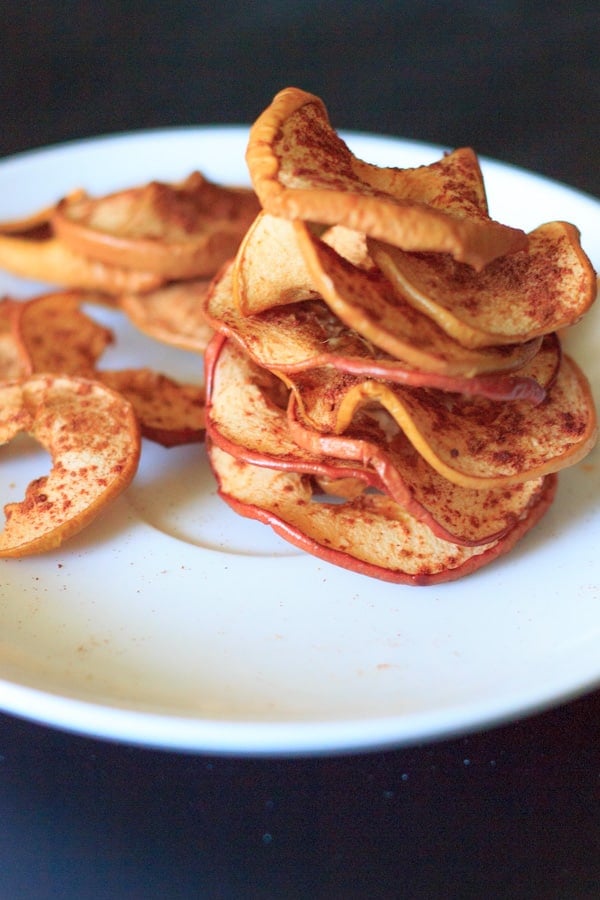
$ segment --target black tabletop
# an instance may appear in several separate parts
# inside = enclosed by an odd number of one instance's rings
[[[76,735],[0,714],[0,897],[10,898],[421,898],[596,898],[600,892],[600,692],[592,692],[546,711],[490,730],[383,752],[312,758],[249,758],[168,752]],[[65,0],[61,3],[2,4],[0,155],[70,139],[148,127],[252,121],[281,87],[293,84],[323,96],[336,127],[380,132],[452,146],[472,145],[479,153],[534,170],[600,197],[599,150],[598,3],[584,0],[576,5],[514,2],[358,2],[182,3]]]

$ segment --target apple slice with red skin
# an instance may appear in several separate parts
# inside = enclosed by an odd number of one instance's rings
[[[299,548],[330,563],[370,577],[405,585],[429,585],[452,581],[472,573],[506,553],[541,519],[551,505],[556,490],[556,476],[548,476],[544,481],[544,489],[525,517],[501,538],[491,543],[476,547],[459,546],[437,538],[429,528],[406,512],[399,504],[382,494],[363,494],[356,499],[340,503],[315,502],[310,480],[303,474],[253,465],[229,454],[214,444],[209,443],[209,458],[218,483],[220,496],[239,514],[268,524],[278,535]]]
[[[372,415],[359,413],[349,432],[343,435],[324,435],[306,428],[296,417],[294,400],[277,377],[259,367],[234,343],[219,335],[210,344],[205,357],[208,395],[207,433],[211,441],[230,454],[255,465],[301,473],[314,478],[324,492],[344,496],[354,496],[371,487],[387,494],[420,521],[426,523],[437,536],[464,545],[477,545],[496,539],[512,528],[537,500],[543,487],[543,479],[534,479],[512,487],[483,491],[458,487],[439,475],[397,430],[393,441]]]
[[[541,402],[546,394],[543,386],[523,369],[540,348],[542,339],[522,346],[517,353],[512,353],[512,362],[521,361],[521,369],[510,374],[499,372],[491,374],[467,375],[422,370],[400,360],[377,348],[338,318],[321,299],[302,300],[251,315],[243,315],[236,308],[232,294],[233,275],[230,264],[221,271],[204,298],[204,316],[214,329],[236,340],[258,364],[271,370],[293,373],[312,368],[330,367],[358,376],[377,378],[405,385],[435,387],[441,389],[505,400],[526,399],[533,403]],[[507,362],[508,354],[504,354],[503,363]]]
[[[459,485],[475,488],[501,487],[560,470],[581,460],[595,444],[597,430],[596,411],[589,383],[579,367],[567,355],[563,355],[559,369],[548,390],[546,399],[536,406],[524,401],[499,402],[482,397],[472,397],[431,389],[406,387],[372,379],[367,380],[324,368],[293,374],[279,373],[296,395],[298,415],[310,428],[325,434],[342,434],[349,428],[358,410],[368,405],[384,408],[417,450],[441,475]]]

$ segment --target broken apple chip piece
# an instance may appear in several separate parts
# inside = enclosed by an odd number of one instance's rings
[[[211,276],[225,260],[234,254],[246,230],[259,210],[258,200],[250,188],[221,186],[210,181],[198,172],[194,172],[181,182],[171,183],[155,181],[100,197],[83,196],[65,199],[59,202],[52,217],[52,224],[57,235],[76,252],[113,266],[152,272],[168,280]]]
[[[77,288],[113,295],[125,292],[142,292],[156,288],[165,280],[153,272],[134,270],[107,264],[87,257],[71,248],[61,239],[51,233],[40,236],[0,234],[0,268],[21,277],[58,286]]]
[[[140,451],[140,438],[137,418],[127,400],[107,387],[94,381],[60,375],[34,374],[20,381],[0,383],[0,442],[6,444],[21,432],[27,432],[47,450],[53,460],[50,474],[31,481],[23,501],[6,504],[4,508],[6,519],[4,530],[0,534],[0,557],[17,557],[52,550],[90,523],[131,481],[137,469]]]
[[[138,417],[142,435],[165,447],[171,447],[203,441],[205,425],[205,396],[203,387],[178,382],[165,375],[149,369],[125,369],[121,370],[101,370],[97,372],[97,378],[129,400]]]
[[[480,170],[473,152],[467,148],[456,151],[431,165],[408,170],[378,167],[358,159],[332,127],[323,101],[316,96],[290,86],[278,93],[252,126],[246,152],[246,160],[254,188],[264,209],[283,218],[348,227],[408,251],[423,251],[447,253],[478,270],[494,259],[526,246],[527,240],[523,231],[496,222],[488,216]],[[479,191],[473,187],[479,181]]]
[[[428,527],[414,518],[398,504],[383,494],[362,494],[357,498],[341,503],[322,502],[314,498],[312,481],[302,474],[253,465],[235,457],[213,444],[209,446],[210,461],[218,483],[220,496],[239,514],[268,524],[281,537],[305,551],[328,562],[361,574],[399,584],[424,585],[452,581],[473,572],[507,552],[539,521],[552,503],[557,480],[551,475],[545,480],[544,489],[523,519],[497,541],[475,547],[459,546],[436,537]]]
[[[526,341],[575,324],[587,310],[596,296],[596,279],[594,269],[581,246],[579,231],[566,222],[551,222],[540,226],[529,234],[528,248],[493,261],[478,273],[445,254],[411,254],[377,241],[369,241],[369,249],[374,260],[401,297],[438,324],[440,328],[463,346],[474,349]]]
[[[203,353],[213,333],[213,329],[207,322],[203,313],[203,301],[211,283],[209,279],[191,279],[170,283],[153,291],[142,294],[123,294],[119,299],[119,306],[134,325],[142,332],[160,342],[186,350],[199,353]]]
[[[422,456],[445,478],[465,487],[486,488],[514,484],[560,470],[581,460],[595,444],[597,427],[595,409],[588,381],[573,360],[563,354],[559,369],[547,391],[547,398],[536,406],[524,401],[503,402],[424,388],[413,389],[380,381],[360,379],[328,369],[314,370],[283,376],[295,393],[300,417],[308,426],[324,433],[341,434],[349,428],[357,411],[370,404],[385,410]]]
[[[526,399],[536,404],[545,397],[545,387],[526,369],[527,357],[540,347],[541,340],[518,348],[523,363],[519,371],[509,374],[499,371],[477,375],[431,371],[412,366],[376,347],[336,316],[321,299],[300,301],[268,309],[259,314],[244,316],[237,310],[233,299],[231,267],[225,267],[212,284],[205,298],[204,314],[217,330],[229,336],[242,346],[254,361],[268,369],[291,373],[325,366],[366,378],[377,378],[413,386],[425,386],[505,400]],[[505,365],[508,354],[500,354],[499,358]],[[513,362],[520,357],[515,351],[512,356]],[[462,358],[469,356],[461,351]]]
[[[522,484],[483,491],[464,488],[449,482],[432,468],[397,429],[392,440],[389,428],[384,430],[378,418],[370,413],[360,413],[344,435],[327,435],[307,428],[297,417],[294,395],[289,395],[278,378],[257,365],[234,343],[220,336],[211,343],[207,353],[206,370],[211,399],[207,420],[207,430],[211,441],[233,456],[253,464],[302,473],[313,478],[324,492],[338,496],[353,497],[369,488],[385,493],[417,519],[427,524],[438,537],[465,545],[481,544],[499,538],[525,516],[543,488],[543,478],[533,479]]]

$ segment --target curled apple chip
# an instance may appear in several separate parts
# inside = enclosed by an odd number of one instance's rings
[[[383,408],[429,464],[447,479],[465,487],[482,488],[512,484],[560,470],[581,460],[595,443],[597,428],[595,409],[588,381],[573,360],[563,354],[560,366],[547,390],[547,398],[536,406],[524,401],[503,402],[424,388],[414,389],[379,381],[359,379],[327,368],[283,376],[296,393],[300,418],[310,427],[325,433],[341,434],[349,427],[358,409],[371,405]],[[556,371],[551,365],[546,371]]]
[[[183,349],[199,353],[204,351],[213,333],[203,314],[203,301],[211,282],[207,279],[191,279],[170,283],[153,291],[142,294],[123,294],[119,299],[119,306],[135,326],[142,332],[163,343]]]
[[[472,150],[460,149],[429,166],[407,169],[377,167],[358,159],[332,127],[323,101],[314,95],[290,86],[279,92],[252,126],[246,153],[246,160],[254,187],[264,209],[277,216],[331,225],[343,225],[409,251],[429,251],[449,253],[456,259],[479,269],[495,258],[526,246],[526,237],[522,231],[493,221],[488,215],[480,169]]]
[[[520,367],[538,351],[541,341],[535,338],[510,345],[475,348],[466,348],[448,335],[431,319],[402,298],[385,275],[379,271],[365,271],[354,266],[312,233],[305,223],[295,221],[293,225],[300,249],[313,279],[313,283],[329,307],[348,327],[356,331],[370,343],[419,370],[449,375],[471,376],[484,373],[506,371]]]
[[[315,501],[312,482],[303,474],[253,465],[235,457],[212,443],[209,447],[210,460],[218,482],[220,496],[239,514],[268,524],[282,538],[311,554],[346,569],[386,581],[403,584],[424,585],[452,581],[473,572],[507,552],[539,521],[551,504],[556,488],[555,475],[545,479],[544,489],[525,517],[500,539],[477,547],[460,546],[440,539],[423,523],[418,521],[386,495],[366,493],[350,501],[332,503]]]
[[[144,369],[103,370],[97,371],[97,378],[129,400],[139,419],[142,435],[166,447],[170,447],[199,442],[204,439],[204,406],[205,396],[203,387],[181,383],[145,367]]]
[[[18,276],[63,287],[79,288],[111,295],[127,292],[142,292],[153,289],[164,281],[161,277],[152,272],[133,270],[93,260],[74,250],[54,234],[44,232],[40,235],[34,234],[20,235],[0,234],[0,268]]]
[[[587,311],[596,296],[596,276],[590,261],[581,247],[579,232],[574,226],[564,222],[551,222],[540,226],[529,234],[528,248],[493,261],[479,273],[443,254],[410,254],[376,241],[368,243],[374,260],[403,298],[433,320],[448,334],[465,347],[473,348],[521,342],[573,325]]]
[[[415,386],[424,386],[506,400],[527,399],[534,403],[541,402],[546,393],[542,384],[529,374],[486,373],[474,376],[426,371],[412,366],[373,346],[354,329],[345,325],[321,299],[300,301],[247,316],[240,314],[233,301],[230,270],[226,267],[213,282],[205,300],[205,315],[215,328],[238,342],[257,363],[268,369],[291,373],[326,366],[358,376],[384,379],[391,382]],[[540,342],[532,342],[523,352],[523,356],[540,346]]]
[[[4,530],[0,533],[0,557],[17,557],[52,550],[90,523],[131,481],[137,469],[140,451],[140,439],[137,419],[128,401],[105,386],[90,380],[60,375],[34,374],[21,381],[0,383],[0,442],[5,444],[21,432],[27,432],[47,450],[53,460],[50,474],[30,482],[23,501],[7,504],[4,508],[6,519]]]
[[[114,342],[112,332],[89,317],[81,309],[82,303],[91,299],[88,293],[74,290],[49,293],[18,303],[14,319],[14,331],[32,372],[42,372],[89,377],[95,377],[97,361],[108,346]]]
[[[297,417],[294,396],[285,391],[280,380],[252,362],[240,348],[220,336],[209,345],[206,362],[211,401],[207,418],[207,429],[211,441],[233,456],[253,464],[310,475],[324,492],[338,496],[354,497],[369,487],[385,493],[421,522],[426,523],[437,536],[464,545],[477,545],[499,538],[525,516],[543,488],[543,478],[533,479],[518,485],[487,490],[476,490],[460,487],[448,481],[432,468],[397,429],[392,440],[389,428],[383,429],[380,421],[372,414],[360,412],[345,435],[326,435],[307,428]]]
[[[248,230],[235,257],[232,275],[232,287],[234,303],[242,315],[250,315],[278,306],[317,296],[311,275],[296,245],[295,233],[291,222],[279,216],[274,216],[262,211],[256,218]],[[273,265],[273,257],[278,259],[278,265]]]
[[[173,184],[155,181],[100,197],[85,196],[66,198],[58,203],[52,218],[52,224],[57,235],[74,250],[108,265],[153,272],[168,280],[211,276],[224,261],[234,254],[245,231],[259,210],[259,204],[253,191],[249,188],[220,186],[208,180],[200,172],[193,172],[185,180]]]

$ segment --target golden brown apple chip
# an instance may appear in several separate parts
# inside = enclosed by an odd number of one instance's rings
[[[210,280],[200,279],[192,279],[180,282],[173,282],[158,289],[144,294],[125,294],[120,297],[119,302],[120,307],[131,321],[140,331],[161,342],[183,349],[200,353],[204,351],[213,333],[203,314],[203,301],[210,285]]]
[[[391,382],[417,386],[426,386],[501,399],[528,399],[532,402],[540,402],[545,396],[544,387],[530,375],[519,372],[511,375],[499,373],[470,376],[423,371],[401,361],[372,345],[355,330],[346,325],[320,300],[299,301],[282,307],[274,307],[259,314],[244,316],[236,308],[232,296],[230,271],[226,267],[214,281],[205,299],[205,315],[218,331],[227,335],[243,346],[254,361],[268,369],[291,373],[309,368],[330,367],[359,376],[381,378]],[[527,348],[521,348],[523,355],[540,347],[540,342],[531,342]]]
[[[52,218],[52,223],[57,235],[75,251],[113,266],[153,272],[168,280],[211,276],[235,252],[244,233],[259,210],[258,201],[252,189],[220,186],[208,180],[198,172],[194,172],[181,182],[172,184],[156,181],[101,197],[67,198],[59,203]]]
[[[139,271],[111,265],[91,259],[72,249],[61,239],[50,233],[39,236],[0,234],[0,268],[18,276],[63,287],[79,288],[111,295],[127,292],[142,292],[156,288],[163,282],[162,277],[152,272]]]
[[[410,254],[376,241],[368,243],[373,258],[403,299],[428,316],[463,346],[474,348],[525,341],[569,326],[578,321],[594,300],[596,293],[596,276],[590,261],[582,249],[578,230],[567,222],[550,222],[530,232],[528,248],[494,261],[479,273],[443,254]]]
[[[438,537],[465,545],[486,543],[501,536],[527,513],[532,503],[536,502],[543,485],[543,478],[533,479],[520,485],[488,490],[474,490],[454,485],[438,474],[416,451],[399,430],[383,429],[375,415],[359,413],[345,435],[324,435],[308,428],[297,419],[293,395],[289,398],[277,378],[254,364],[245,353],[231,342],[219,337],[211,343],[206,358],[207,378],[210,385],[211,404],[207,418],[207,430],[211,441],[232,455],[252,464],[304,473],[313,477],[324,492],[353,498],[370,486],[384,492],[420,521],[426,523]]]
[[[389,280],[378,270],[368,272],[355,267],[312,233],[305,223],[295,222],[294,228],[300,249],[313,279],[313,283],[331,310],[350,328],[355,330],[370,343],[419,370],[449,375],[473,376],[484,373],[506,371],[521,367],[540,347],[539,339],[498,347],[466,348],[444,332],[429,316],[422,313],[400,297]]]
[[[95,377],[97,362],[106,348],[114,341],[112,332],[92,319],[80,310],[81,304],[89,300],[90,296],[87,292],[75,291],[65,291],[46,294],[18,303],[14,326],[17,338],[29,363],[30,371]]]
[[[4,530],[0,533],[0,557],[18,557],[54,549],[93,520],[131,481],[137,469],[140,451],[140,439],[137,419],[129,403],[110,389],[93,381],[60,375],[34,374],[20,381],[0,383],[0,442],[5,444],[21,432],[29,432],[48,452],[53,460],[50,474],[30,482],[23,501],[7,504],[4,508],[6,519]]]
[[[522,231],[494,222],[487,214],[483,184],[477,160],[470,148],[460,149],[431,165],[408,170],[378,167],[357,159],[331,126],[325,105],[320,98],[290,86],[278,93],[252,126],[246,154],[246,160],[254,187],[264,209],[277,216],[331,225],[343,225],[409,251],[429,251],[449,253],[456,259],[479,269],[493,259],[526,246],[526,237]]]
[[[367,405],[381,406],[433,468],[453,483],[473,488],[498,487],[558,471],[579,461],[589,452],[596,439],[596,414],[589,383],[576,364],[565,355],[555,378],[548,390],[546,400],[536,406],[524,401],[499,402],[482,397],[472,397],[424,388],[409,388],[380,381],[359,379],[327,368],[283,376],[296,393],[300,417],[308,426],[325,433],[342,434],[350,425],[357,410]]]
[[[551,504],[556,488],[555,475],[545,479],[544,489],[523,519],[497,541],[476,547],[460,546],[440,539],[425,525],[406,512],[399,504],[382,494],[362,494],[356,499],[342,503],[317,502],[313,498],[313,484],[304,474],[249,464],[211,443],[209,450],[211,464],[219,485],[220,496],[239,514],[269,524],[277,534],[294,545],[328,562],[359,573],[394,583],[422,585],[452,581],[473,572],[507,552],[540,520]]]
[[[204,406],[205,396],[203,387],[178,382],[164,375],[149,369],[126,369],[122,370],[101,370],[97,372],[97,378],[128,399],[131,403],[139,419],[142,435],[166,447],[170,447],[199,442],[204,439]]]
[[[232,287],[234,303],[242,315],[254,314],[278,306],[317,296],[312,277],[302,256],[298,251],[293,224],[286,219],[261,212],[247,231],[234,260],[232,276]]]

